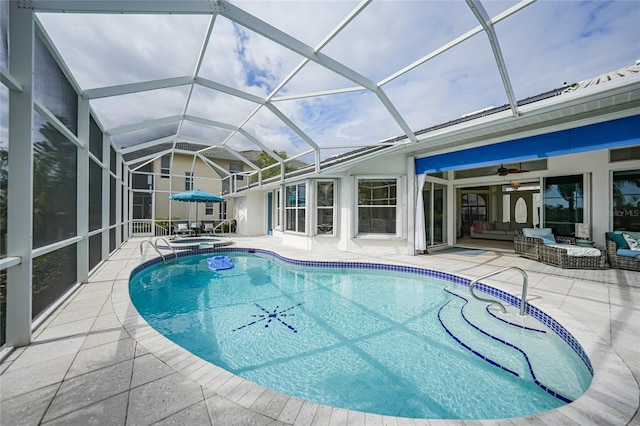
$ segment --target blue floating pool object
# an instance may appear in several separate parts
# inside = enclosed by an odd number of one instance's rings
[[[234,267],[234,264],[228,256],[214,256],[216,257],[207,258],[207,261],[209,269],[214,271],[221,270],[230,269]]]

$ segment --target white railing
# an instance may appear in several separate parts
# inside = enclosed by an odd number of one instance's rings
[[[153,220],[149,219],[139,219],[131,221],[131,236],[154,236],[153,229],[153,224],[154,226]]]
[[[169,231],[168,229],[157,224],[155,224],[155,236],[167,236],[169,235]]]
[[[139,219],[131,221],[131,232],[132,236],[169,236],[169,230],[161,225],[156,224],[153,220],[149,219]]]

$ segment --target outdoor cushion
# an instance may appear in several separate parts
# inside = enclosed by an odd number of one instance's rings
[[[629,246],[630,249],[636,251],[640,251],[640,236],[635,236],[630,234],[626,232],[623,232],[622,234],[624,238],[627,242]]]
[[[636,257],[640,256],[638,250],[624,249],[617,249],[616,251],[616,255],[626,257]]]
[[[628,245],[622,234],[617,232],[607,232],[606,234],[608,238],[615,242],[619,250],[620,249],[628,249]]]
[[[539,238],[543,240],[543,244],[547,245],[552,244],[556,244],[556,240],[554,235],[552,234],[548,234],[550,235],[542,235],[536,236],[534,237]]]
[[[549,235],[553,236],[552,229],[550,228],[524,228],[523,227],[522,232],[525,237],[536,237],[549,236]]]
[[[589,256],[601,256],[602,253],[599,249],[590,247],[584,247],[566,244],[551,244],[548,246],[553,247],[561,248],[566,250],[568,256],[576,257]]]
[[[179,223],[177,228],[179,231],[186,230],[188,229],[187,224],[183,223]]]

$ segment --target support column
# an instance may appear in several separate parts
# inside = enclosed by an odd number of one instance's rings
[[[110,224],[110,220],[109,216],[110,212],[109,208],[110,204],[110,137],[104,133],[102,144],[103,151],[102,162],[103,165],[102,174],[102,253],[101,260],[107,260],[109,256],[110,236],[110,232],[109,228]]]
[[[415,172],[415,157],[411,156],[407,158],[407,195],[406,206],[407,228],[407,255],[416,255],[415,244],[415,228],[416,214],[417,184],[417,176]]]
[[[21,263],[7,269],[7,307],[6,342],[8,346],[22,346],[30,344],[32,312],[32,253],[33,229],[33,116],[34,24],[34,16],[32,10],[18,7],[18,2],[12,1],[9,6],[10,46],[10,73],[22,86],[23,92],[9,91],[9,150],[8,191],[7,256],[21,258]]]
[[[453,171],[446,172],[447,186],[447,204],[446,208],[447,222],[447,244],[452,245],[456,242],[457,236],[457,212],[456,208],[457,204],[456,195],[456,190],[453,183],[454,175]]]
[[[117,153],[116,158],[116,194],[115,198],[116,208],[115,210],[116,216],[115,220],[116,224],[116,250],[121,246],[123,240],[122,237],[122,190],[123,192],[122,183],[123,180],[122,175],[122,164],[121,155]]]
[[[79,99],[78,104],[78,140],[84,145],[77,148],[77,235],[82,237],[83,239],[77,243],[77,282],[84,283],[88,282],[89,264],[89,243],[88,239],[89,225],[88,213],[89,205],[89,108],[89,104],[88,100]]]

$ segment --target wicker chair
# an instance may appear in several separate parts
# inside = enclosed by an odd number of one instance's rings
[[[535,237],[526,237],[519,231],[514,238],[514,245],[515,253],[533,260],[541,261],[541,254],[542,250],[545,246],[542,239]],[[558,243],[565,244],[575,244],[575,238],[571,237],[556,236],[555,238]]]
[[[606,235],[606,252],[609,264],[611,268],[631,270],[636,271],[640,271],[640,259],[635,258],[626,256],[618,256],[617,253],[618,246],[616,242],[612,240]]]
[[[603,269],[607,268],[607,259],[606,252],[600,250],[601,256],[569,256],[566,250],[562,248],[545,245],[541,238],[529,237],[519,234],[514,239],[515,253],[528,258],[565,269]],[[575,244],[575,238],[569,237],[556,236],[555,238],[558,244]]]
[[[538,261],[540,257],[539,253],[540,249],[538,248],[542,245],[542,241],[540,238],[530,237],[525,237],[523,234],[519,233],[514,236],[514,247],[515,253],[528,258]]]
[[[605,269],[608,267],[607,262],[606,252],[600,249],[600,256],[569,256],[566,250],[562,248],[542,245],[540,252],[540,257],[539,261],[565,269]]]

